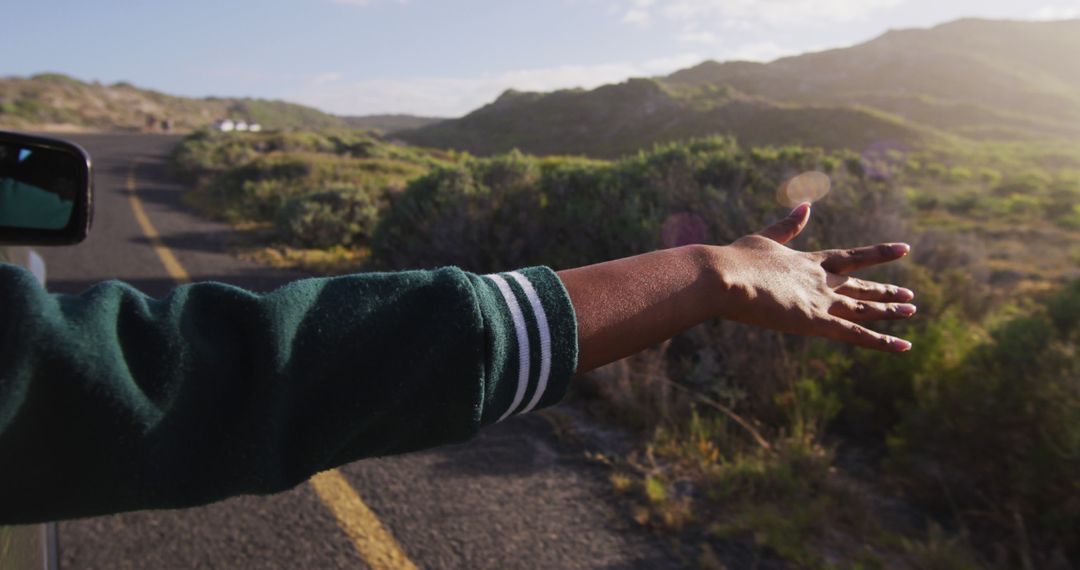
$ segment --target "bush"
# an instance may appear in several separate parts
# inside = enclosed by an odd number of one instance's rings
[[[1016,176],[1010,177],[993,189],[993,193],[999,196],[1007,196],[1016,194],[1034,196],[1044,193],[1052,181],[1049,175],[1038,171],[1032,171]]]
[[[436,170],[411,184],[394,202],[374,238],[373,258],[381,267],[396,268],[456,264],[480,272],[538,263],[561,267],[581,265],[687,243],[722,243],[737,239],[784,212],[775,207],[774,194],[786,179],[807,169],[833,172],[833,195],[819,215],[827,219],[810,231],[818,242],[830,242],[838,231],[875,236],[896,227],[875,215],[882,209],[885,186],[839,169],[846,155],[829,156],[819,150],[789,147],[741,151],[730,139],[712,138],[661,146],[614,163],[564,158],[543,160],[516,153],[469,161]],[[845,218],[845,224],[827,224],[831,215]],[[850,216],[857,208],[862,215]]]
[[[283,207],[294,198],[328,188],[363,188],[370,192],[385,193],[404,186],[405,181],[424,171],[425,166],[388,159],[363,159],[329,154],[276,151],[260,155],[249,161],[218,173],[202,186],[201,190],[216,206],[212,214],[233,221],[273,222]]]
[[[329,248],[337,246],[352,247],[365,243],[372,233],[379,216],[379,206],[368,190],[352,188],[339,188],[293,198],[283,207],[277,217],[275,225],[278,237],[289,244],[310,248]]]
[[[313,160],[319,160],[316,155],[311,157],[291,154],[259,155],[243,165],[228,170],[214,177],[207,187],[210,193],[222,203],[227,205],[222,214],[236,221],[245,220],[268,221],[274,219],[282,206],[293,197],[313,190]]]
[[[206,130],[200,130],[187,137],[177,148],[172,158],[173,170],[183,178],[189,181],[247,163],[259,155],[259,151],[246,140],[236,137],[223,137]]]
[[[913,398],[889,441],[892,469],[904,486],[929,508],[978,533],[978,538],[988,543],[1008,544],[1016,562],[1024,555],[1047,567],[1055,557],[1065,556],[1074,561],[1080,560],[1080,487],[1080,351],[1076,351],[1080,335],[1080,284],[1077,280],[1032,313],[1015,317],[995,327],[990,340],[974,348],[958,362],[929,362],[916,377]],[[949,350],[946,342],[939,347],[924,342],[919,350]]]

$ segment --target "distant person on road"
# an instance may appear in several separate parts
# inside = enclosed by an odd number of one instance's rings
[[[902,258],[909,248],[901,243],[806,254],[783,246],[809,222],[810,204],[802,204],[781,222],[726,246],[685,246],[558,272],[541,266],[492,275],[477,275],[453,268],[300,280],[269,294],[256,294],[218,282],[180,286],[162,300],[153,299],[120,282],[100,283],[78,296],[50,294],[20,267],[0,266],[0,524],[35,522],[139,509],[189,507],[241,494],[283,492],[321,471],[363,458],[402,453],[467,440],[484,426],[556,403],[564,396],[572,376],[632,354],[709,319],[724,318],[895,353],[910,349],[910,343],[863,329],[862,322],[911,316],[910,290],[846,277],[849,271]]]

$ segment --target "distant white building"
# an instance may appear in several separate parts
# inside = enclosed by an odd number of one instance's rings
[[[263,129],[260,124],[241,120],[222,119],[215,121],[214,126],[215,129],[221,132],[259,132]]]

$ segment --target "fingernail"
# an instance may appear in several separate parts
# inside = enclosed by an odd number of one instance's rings
[[[811,204],[808,202],[803,202],[795,207],[792,211],[790,215],[795,216],[804,216],[806,212],[810,208]]]
[[[911,250],[910,245],[903,243],[898,243],[890,245],[891,249],[894,253],[902,255],[907,253]]]
[[[912,304],[904,303],[896,306],[896,309],[899,314],[909,317],[915,314],[918,308]]]
[[[892,344],[897,348],[901,350],[899,351],[906,352],[912,348],[912,344],[908,341],[901,339],[893,339]]]
[[[913,291],[906,288],[897,288],[897,296],[903,301],[908,301],[913,299],[915,295]]]

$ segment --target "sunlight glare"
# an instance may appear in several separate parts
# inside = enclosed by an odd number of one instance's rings
[[[814,202],[823,198],[828,194],[831,188],[831,179],[827,174],[817,171],[808,171],[793,177],[780,186],[777,192],[777,200],[786,207],[793,207],[803,202]]]

